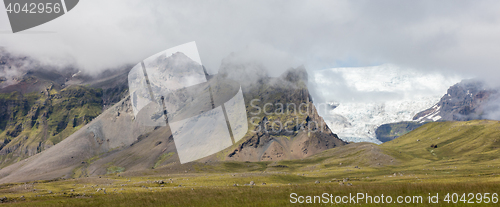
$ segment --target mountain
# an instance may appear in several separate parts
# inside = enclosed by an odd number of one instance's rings
[[[50,147],[30,157],[16,157],[13,153],[14,163],[0,169],[0,183],[75,177],[82,177],[118,173],[126,175],[160,171],[165,173],[176,172],[187,172],[195,169],[198,163],[211,163],[223,161],[273,161],[308,157],[322,151],[347,144],[332,133],[321,117],[317,113],[307,89],[307,73],[303,67],[289,70],[280,77],[269,77],[264,73],[252,76],[243,76],[244,73],[252,74],[255,69],[264,69],[253,63],[238,64],[226,59],[221,66],[220,74],[210,76],[209,83],[220,78],[231,77],[240,82],[245,100],[250,131],[239,142],[221,152],[194,162],[180,165],[172,134],[169,127],[152,127],[144,126],[135,121],[130,98],[126,97],[104,111],[99,115],[67,137]],[[117,92],[113,97],[119,97],[121,84],[121,72],[115,74],[97,81],[91,81],[83,75],[75,75],[73,82],[79,86],[65,86],[59,93],[73,87],[86,88],[101,91],[102,109],[106,100],[105,87]],[[278,122],[287,123],[280,131],[276,126]],[[106,85],[106,80],[113,80],[111,86]],[[264,113],[260,108],[274,113]],[[95,89],[91,86],[99,86],[102,88]],[[290,107],[282,108],[281,104]],[[67,84],[73,80],[67,80]]]
[[[318,71],[314,75],[315,88],[317,92],[314,98],[322,101],[315,103],[328,126],[343,140],[351,142],[365,142],[382,143],[376,137],[376,129],[383,124],[395,123],[405,121],[410,121],[419,112],[430,107],[438,102],[445,90],[451,85],[458,82],[458,78],[451,78],[438,74],[423,72],[388,64],[378,66],[357,68],[337,68]]]
[[[1,50],[0,64],[0,73],[2,81],[0,91],[0,167],[4,167],[41,152],[55,145],[78,130],[97,116],[110,104],[114,104],[125,92],[127,87],[126,82],[112,81],[119,78],[121,74],[127,74],[125,70],[109,71],[100,74],[99,78],[82,74],[75,69],[70,68],[60,69],[51,66],[43,65],[38,62],[27,57],[20,57],[14,56]],[[103,82],[108,84],[104,87],[100,86]]]
[[[428,123],[400,137],[382,145],[389,154],[402,158],[414,169],[418,162],[427,166],[435,166],[436,168],[448,165],[456,166],[467,169],[472,172],[476,169],[489,167],[494,165],[498,166],[499,162],[498,157],[498,153],[500,153],[499,131],[500,121],[484,120],[474,120],[470,121],[458,121],[436,122]],[[428,164],[434,162],[432,165]]]
[[[436,104],[429,108],[416,114],[412,119],[419,122],[432,121],[465,121],[478,119],[493,118],[488,116],[490,111],[497,111],[496,100],[498,100],[498,89],[489,87],[481,80],[470,79],[468,80],[464,80],[450,87],[445,95]]]
[[[236,148],[231,148],[226,160],[243,161],[273,161],[287,159],[297,159],[307,157],[327,149],[347,144],[334,135],[322,118],[318,114],[307,89],[308,77],[307,70],[303,66],[290,69],[277,78],[262,76],[254,77],[255,81],[248,82],[248,76],[239,76],[233,75],[234,79],[241,83],[247,107],[250,130],[257,131],[246,135]],[[225,64],[223,68],[245,68],[240,65],[231,65]],[[256,66],[252,66],[249,70],[255,70]],[[251,71],[247,71],[243,73],[251,73]],[[254,85],[250,82],[259,83]],[[266,128],[270,130],[261,130]]]

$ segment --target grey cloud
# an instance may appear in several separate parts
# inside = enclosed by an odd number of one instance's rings
[[[332,71],[326,70],[327,71],[322,71],[323,75],[329,79],[329,82],[325,83],[318,84],[313,82],[313,87],[308,87],[312,89],[319,88],[315,85],[321,85],[321,90],[315,90],[312,92],[314,97],[319,100],[315,100],[316,103],[329,102],[363,102],[367,103],[380,102],[400,99],[404,97],[404,94],[396,92],[380,91],[359,91],[352,87],[349,87],[348,81],[344,79],[341,72]],[[315,78],[311,76],[310,78]]]
[[[42,61],[60,64],[75,64],[88,71],[97,71],[118,65],[137,62],[159,51],[194,40],[198,45],[202,61],[212,73],[217,71],[223,58],[232,52],[239,52],[251,58],[260,59],[273,76],[282,73],[285,69],[303,64],[310,70],[344,66],[338,64],[352,58],[358,66],[391,63],[423,70],[462,74],[497,79],[499,75],[500,60],[497,56],[500,52],[500,2],[494,1],[295,1],[162,1],[116,0],[104,1],[88,0],[79,3],[72,11],[60,18],[25,32],[14,34],[0,33],[0,45],[13,52],[33,55]],[[10,29],[3,7],[0,13],[0,31],[6,31]]]
[[[484,114],[482,118],[493,120],[500,120],[500,97],[495,97],[491,99],[486,104],[483,112]]]

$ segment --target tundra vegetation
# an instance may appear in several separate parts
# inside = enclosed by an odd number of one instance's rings
[[[368,143],[354,143],[326,150],[318,154],[302,159],[259,162],[232,162],[188,163],[185,169],[172,170],[170,166],[158,166],[150,171],[124,174],[118,166],[109,166],[108,174],[104,176],[4,184],[0,186],[0,197],[6,205],[15,206],[26,205],[49,206],[86,206],[90,205],[119,206],[157,205],[168,206],[273,206],[290,205],[290,193],[313,196],[328,193],[336,195],[345,195],[359,193],[367,193],[372,195],[409,196],[423,196],[440,194],[439,203],[431,206],[467,206],[467,203],[449,204],[443,200],[446,193],[500,193],[500,187],[500,159],[500,121],[476,120],[465,122],[442,122],[428,123],[398,138],[380,145]],[[475,205],[494,206],[499,204],[491,203]],[[402,206],[421,206],[422,204],[405,204]],[[365,206],[378,206],[381,204],[361,204]],[[388,206],[401,206],[401,204],[384,204]],[[177,156],[168,153],[164,156]]]

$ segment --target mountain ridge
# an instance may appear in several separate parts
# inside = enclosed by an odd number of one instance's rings
[[[265,138],[260,141],[263,145],[257,147],[241,144],[255,136],[250,132],[237,144],[220,152],[196,162],[180,165],[169,127],[147,127],[139,125],[134,119],[129,97],[123,99],[106,110],[87,124],[65,139],[46,150],[7,166],[0,170],[0,183],[63,178],[94,176],[115,173],[131,174],[159,170],[166,172],[179,172],[192,170],[196,163],[203,163],[235,160],[242,161],[281,160],[310,156],[321,151],[346,144],[334,135],[326,125],[320,125],[312,123],[322,123],[322,118],[316,113],[306,86],[307,80],[307,73],[303,67],[286,73],[282,77],[276,78],[260,76],[258,80],[242,84],[243,95],[246,101],[247,113],[254,109],[249,106],[249,101],[256,97],[263,102],[273,103],[272,111],[278,110],[277,103],[288,101],[304,107],[292,110],[297,113],[301,110],[308,113],[295,116],[298,122],[289,128],[293,132],[285,137],[280,134],[263,133]],[[267,124],[263,120],[276,120],[287,121],[293,118],[280,115],[274,116],[260,114],[253,122],[249,120],[250,126]],[[230,156],[237,149],[249,149],[254,152],[258,152],[260,156],[255,154],[251,157],[239,156]],[[317,131],[308,133],[301,131],[305,127],[310,128]],[[278,156],[285,152],[294,156]],[[236,67],[233,65],[225,65],[226,68]],[[119,73],[114,79],[121,79]],[[300,147],[288,147],[294,145],[300,145]],[[244,64],[241,69],[246,69]],[[325,130],[321,132],[316,129]]]
[[[498,99],[498,89],[488,87],[485,82],[475,79],[467,79],[469,80],[464,80],[450,87],[440,100],[440,101],[428,109],[418,113],[412,119],[419,122],[430,121],[436,121],[440,120],[445,121],[467,121],[477,119],[485,119],[485,112],[487,105],[491,101]]]
[[[4,77],[0,89],[0,167],[4,167],[20,160],[41,152],[60,142],[96,117],[107,108],[106,104],[114,104],[127,90],[127,82],[115,81],[127,73],[127,68],[103,72],[100,77],[93,77],[82,73],[71,67],[61,69],[51,66],[43,65],[28,57],[14,56],[5,51],[1,51],[0,62],[0,76]],[[107,82],[106,87],[102,87],[102,82]]]

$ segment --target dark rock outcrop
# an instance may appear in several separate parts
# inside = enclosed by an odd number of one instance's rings
[[[399,137],[423,125],[425,123],[411,122],[397,122],[399,123],[394,123],[384,124],[378,127],[375,132],[376,134],[377,139],[381,141],[382,142],[387,142]]]
[[[327,149],[339,146],[345,145],[346,143],[333,134],[324,121],[318,114],[314,105],[311,97],[307,88],[308,77],[306,69],[302,66],[298,68],[292,68],[283,73],[279,78],[273,78],[260,75],[258,81],[250,84],[242,84],[246,104],[250,130],[240,143],[226,154],[226,160],[245,161],[257,161],[293,159],[298,159],[313,155]],[[237,70],[239,74],[244,68],[240,67]],[[231,68],[231,65],[225,65],[224,68]],[[253,70],[254,66],[247,69]],[[238,77],[236,74],[232,77]],[[231,76],[230,71],[228,75]]]

